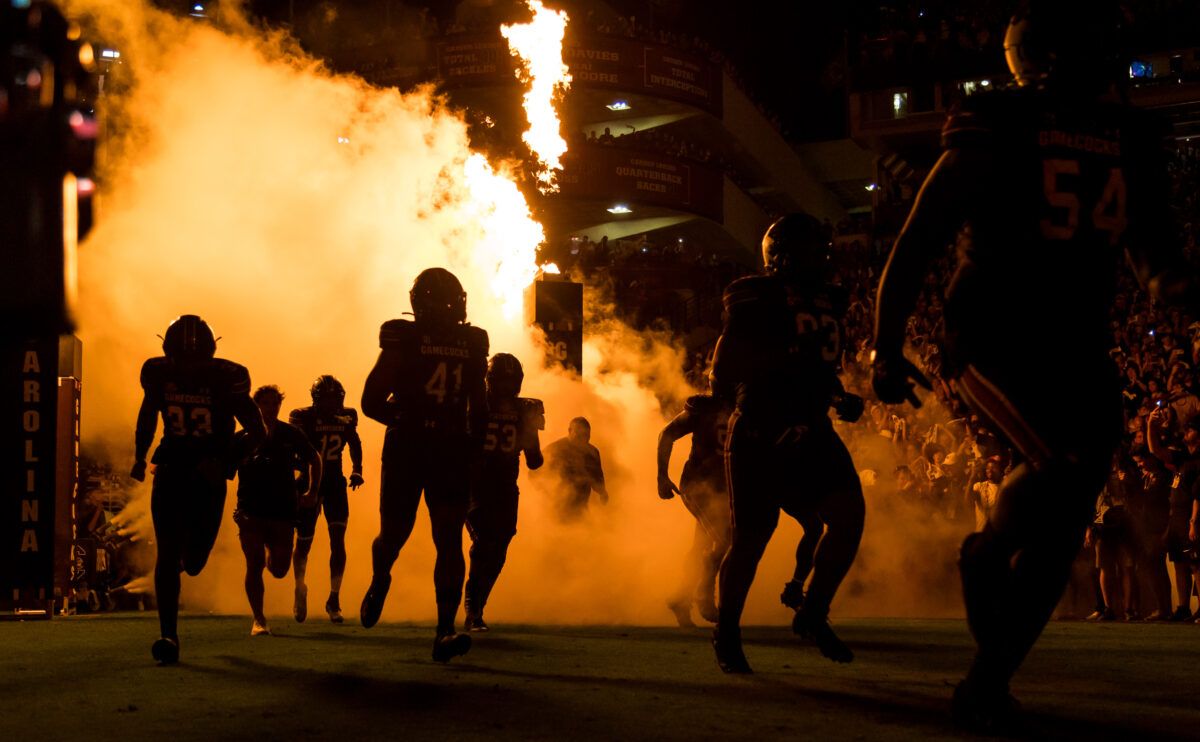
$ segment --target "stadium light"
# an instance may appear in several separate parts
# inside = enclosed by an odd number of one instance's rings
[[[623,204],[617,204],[613,206],[608,208],[607,211],[611,214],[627,214],[632,213],[632,209],[627,206]]]
[[[618,111],[626,111],[631,109],[630,104],[624,100],[617,100],[612,103],[605,106],[608,109],[615,112]]]

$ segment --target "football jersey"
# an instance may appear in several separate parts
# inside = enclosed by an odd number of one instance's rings
[[[685,409],[688,413],[688,431],[691,435],[691,445],[688,461],[691,466],[706,471],[710,468],[723,466],[723,457],[729,410],[721,401],[710,395],[694,395],[685,401]]]
[[[775,276],[757,275],[739,279],[728,285],[723,298],[730,319],[715,356],[713,375],[721,389],[731,394],[739,410],[748,415],[783,421],[812,420],[826,416],[831,403],[831,395],[841,387],[835,376],[842,347],[841,321],[846,311],[847,297],[843,290],[834,286],[822,285],[801,291]]]
[[[1163,229],[1168,221],[1165,155],[1166,127],[1156,115],[1127,105],[1097,100],[1080,100],[1022,87],[971,96],[947,118],[941,138],[945,149],[988,151],[993,171],[978,173],[981,196],[969,203],[964,238],[959,242],[959,267],[948,292],[945,308],[948,332],[970,359],[973,351],[998,346],[1020,357],[1070,358],[1083,348],[1107,348],[1111,340],[1108,321],[1116,286],[1116,263],[1129,240],[1148,250],[1170,250],[1169,240],[1144,234]],[[1144,233],[1130,234],[1130,226]]]
[[[289,521],[295,518],[299,495],[295,474],[296,470],[307,471],[308,463],[316,451],[300,429],[278,420],[271,433],[255,453],[241,463],[238,470],[237,508],[247,515]],[[243,430],[236,435],[237,444],[240,448],[246,434]]]
[[[538,431],[545,428],[544,406],[540,400],[520,397],[501,401],[491,400],[488,411],[488,419],[483,448],[483,463],[485,480],[507,485],[515,484],[519,470],[519,456],[521,451],[534,445]]]
[[[323,415],[314,407],[310,406],[293,410],[289,416],[289,423],[302,431],[321,457],[323,464],[323,478],[342,474],[343,450],[349,445],[352,451],[352,458],[356,455],[361,467],[361,443],[357,432],[358,414],[354,408],[342,408],[333,414]]]
[[[488,356],[488,335],[483,329],[464,324],[437,328],[424,327],[410,320],[390,320],[380,328],[380,345],[383,351],[395,353],[399,363],[395,376],[388,384],[396,413],[396,422],[388,428],[398,428],[410,432],[422,431],[440,437],[452,437],[468,434],[468,406],[472,388],[483,388]]]
[[[222,457],[228,453],[235,430],[234,399],[250,394],[250,380],[247,368],[223,359],[213,359],[206,363],[191,365],[172,364],[165,356],[147,359],[141,370],[141,384],[147,397],[160,414],[163,424],[163,434],[151,460],[156,463],[174,459],[195,460],[211,457]]]

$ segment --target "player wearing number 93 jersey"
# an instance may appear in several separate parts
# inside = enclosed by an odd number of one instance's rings
[[[923,185],[881,277],[876,313],[875,391],[884,403],[915,402],[911,384],[925,381],[903,354],[904,326],[925,278],[925,266],[966,227],[945,306],[947,366],[963,399],[1007,437],[1025,459],[1003,482],[986,526],[963,542],[960,563],[968,622],[979,646],[973,665],[953,696],[955,721],[978,731],[1005,733],[1022,727],[1008,684],[1061,596],[1122,432],[1121,385],[1108,351],[1112,341],[1109,320],[1116,288],[1118,259],[1124,251],[1138,279],[1158,301],[1195,304],[1194,284],[1172,242],[1165,127],[1153,113],[1128,105],[1119,86],[1127,79],[1130,60],[1121,37],[1126,20],[1120,6],[1105,0],[1023,2],[1009,23],[1004,46],[1015,86],[969,98],[950,116],[943,130],[943,153]]]
[[[411,531],[423,492],[429,512],[437,554],[434,573],[438,620],[433,659],[443,662],[469,649],[469,635],[455,635],[455,620],[466,569],[462,553],[462,533],[469,505],[469,472],[481,453],[488,420],[485,380],[488,352],[488,333],[466,323],[466,295],[456,277],[444,269],[431,267],[417,277],[410,295],[415,320],[390,320],[380,330],[381,353],[364,386],[362,408],[365,415],[387,425],[383,450],[380,504],[381,530],[372,547],[374,577],[360,609],[363,626],[370,627],[378,620],[390,581],[390,570]]]
[[[740,644],[740,618],[758,563],[778,523],[780,509],[800,520],[819,517],[828,528],[819,545],[807,598],[792,623],[796,632],[816,640],[823,653],[837,661],[848,662],[853,656],[831,631],[826,618],[831,600],[855,556],[862,530],[865,503],[854,463],[827,416],[832,406],[843,420],[855,421],[863,412],[862,399],[844,391],[835,366],[840,353],[840,323],[847,305],[844,291],[825,282],[829,243],[819,223],[807,214],[790,214],[773,223],[762,239],[765,273],[731,282],[723,296],[729,318],[715,350],[712,377],[714,396],[734,405],[726,439],[726,470],[732,514],[732,544],[721,566],[717,629],[713,633],[718,662],[726,672],[750,672]]]
[[[151,459],[155,465],[151,504],[157,551],[155,578],[161,637],[153,646],[153,656],[166,665],[178,660],[177,620],[181,570],[195,576],[201,571],[215,542],[223,512],[227,476],[232,479],[234,419],[245,429],[247,449],[252,452],[264,442],[266,434],[261,415],[250,396],[250,379],[246,367],[215,357],[215,338],[209,326],[197,315],[182,315],[169,326],[163,340],[164,356],[146,360],[141,372],[141,385],[144,391],[135,434],[135,464],[130,476],[143,481],[146,471],[146,456],[153,441],[159,416],[163,419],[163,436]]]

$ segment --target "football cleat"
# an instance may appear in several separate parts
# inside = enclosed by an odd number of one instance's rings
[[[785,586],[780,596],[781,602],[786,606],[796,611],[802,608],[805,596],[803,583],[791,579]]]
[[[344,620],[337,595],[331,595],[325,605],[325,609],[332,623],[341,624]]]
[[[261,621],[254,619],[250,633],[251,636],[257,636],[270,635],[270,629],[265,619]]]
[[[179,651],[178,640],[164,637],[154,642],[152,646],[152,657],[162,665],[168,665],[178,663]]]
[[[489,626],[485,622],[481,614],[467,614],[464,619],[464,629],[471,632],[485,632],[490,630]]]
[[[723,631],[718,627],[713,629],[712,642],[718,664],[724,673],[737,674],[746,674],[752,672],[742,648],[740,629],[729,630]]]
[[[982,692],[968,680],[964,680],[955,687],[951,705],[952,719],[959,728],[975,733],[993,736],[997,735],[1025,737],[1029,731],[1028,724],[1021,714],[1020,703],[1005,690],[989,693]]]
[[[696,626],[692,620],[690,615],[691,611],[691,602],[687,600],[667,601],[667,606],[674,615],[679,627],[692,628]]]
[[[360,607],[360,620],[363,628],[371,628],[377,623],[381,615],[384,603],[391,581],[390,574],[382,577],[374,576]]]
[[[295,593],[293,609],[293,614],[297,623],[303,623],[307,616],[307,586],[303,584],[298,584],[295,588]]]
[[[801,608],[794,617],[792,626],[794,633],[811,640],[816,644],[824,656],[838,663],[850,663],[853,659],[853,652],[836,636],[829,624],[827,617],[814,615]]]
[[[432,654],[433,661],[445,663],[454,658],[465,654],[469,651],[472,642],[470,635],[450,633],[437,636],[434,643]]]

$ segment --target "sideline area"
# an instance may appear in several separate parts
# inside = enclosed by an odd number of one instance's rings
[[[834,626],[858,655],[851,665],[833,665],[783,627],[746,627],[746,653],[756,673],[745,677],[724,676],[714,661],[707,630],[613,626],[552,627],[498,625],[476,639],[471,653],[443,667],[430,661],[431,626],[383,623],[370,630],[311,619],[301,626],[282,616],[272,620],[273,637],[249,637],[249,617],[183,615],[179,666],[156,667],[148,650],[158,627],[154,615],[129,613],[0,624],[0,725],[6,738],[101,740],[324,739],[717,739],[920,740],[968,738],[950,727],[948,709],[952,687],[965,671],[973,645],[962,620],[845,619]],[[1051,623],[1017,676],[1013,691],[1029,714],[1037,739],[1196,739],[1200,732],[1200,709],[1195,702],[1200,661],[1200,625]]]

